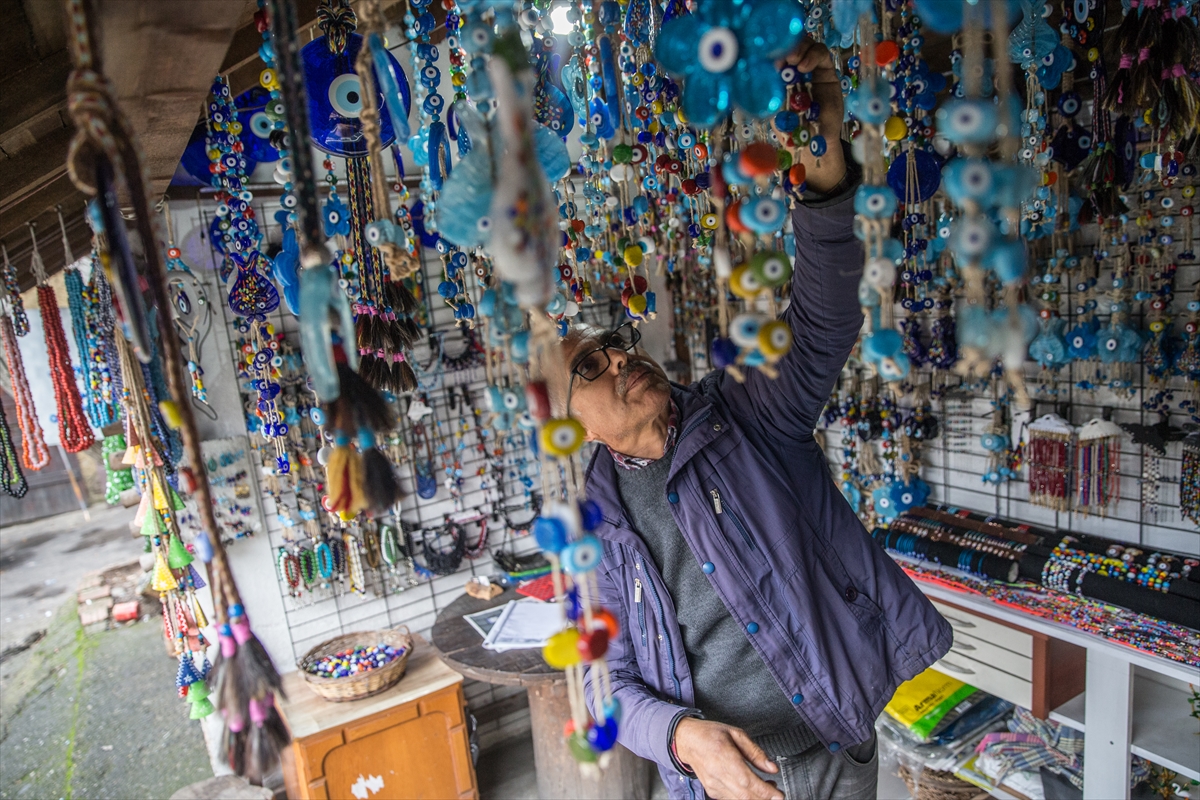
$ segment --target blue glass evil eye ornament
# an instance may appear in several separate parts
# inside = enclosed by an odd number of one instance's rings
[[[228,303],[231,310],[239,316],[267,315],[278,307],[280,300],[279,294],[272,282],[259,271],[270,270],[270,261],[257,250],[253,250],[248,253],[235,253],[232,257],[237,269],[237,277],[230,289]]]
[[[236,116],[242,127],[241,141],[243,145],[243,151],[249,161],[261,163],[271,163],[280,159],[280,152],[270,143],[270,133],[275,130],[275,120],[268,112],[267,105],[272,102],[271,93],[261,86],[255,86],[235,97]],[[253,166],[246,171],[253,172]]]
[[[339,37],[326,36],[317,38],[304,47],[301,52],[304,72],[312,141],[322,151],[338,156],[357,157],[368,155],[360,117],[362,110],[361,83],[353,67],[363,41],[361,34],[349,33],[340,50],[336,49]],[[396,139],[391,110],[382,91],[377,102],[380,109],[380,136],[383,147],[389,147]],[[389,52],[386,56],[397,82],[403,70]],[[376,86],[386,86],[380,79],[376,69]]]
[[[752,117],[763,118],[782,110],[786,96],[786,86],[773,61],[786,55],[797,42],[804,29],[802,9],[790,0],[710,0],[699,4],[694,14],[676,17],[663,25],[656,43],[656,59],[672,76],[683,79],[682,109],[691,124],[708,129],[725,117],[735,104]]]

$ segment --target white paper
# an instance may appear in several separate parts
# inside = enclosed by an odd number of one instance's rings
[[[562,610],[557,604],[539,602],[517,601],[510,601],[506,606],[502,615],[489,632],[483,643],[484,648],[499,651],[515,649],[538,648],[545,646],[550,637],[565,627]]]

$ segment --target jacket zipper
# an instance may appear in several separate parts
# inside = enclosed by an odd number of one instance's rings
[[[653,580],[648,579],[648,584],[656,602],[658,613],[661,635],[667,646],[670,672],[675,688],[675,696],[677,701],[682,701],[681,684],[675,672],[674,662],[673,647],[666,625],[664,608]],[[640,569],[641,560],[639,559],[638,564]]]
[[[715,487],[710,490],[710,495],[712,499],[714,510],[717,515],[721,515],[728,509],[728,515],[738,530],[747,546],[755,550],[758,548],[743,523],[733,510],[725,505],[722,500],[719,491]]]
[[[635,587],[634,599],[637,609],[638,619],[644,647],[646,645],[647,635],[645,622],[644,609],[642,602],[642,583],[639,578],[635,578]]]

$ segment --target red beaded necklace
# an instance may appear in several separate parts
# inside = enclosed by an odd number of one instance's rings
[[[55,397],[61,446],[68,452],[77,453],[90,447],[94,442],[94,436],[84,411],[81,397],[77,386],[55,292],[46,282],[44,265],[38,249],[33,223],[29,223],[32,248],[31,268],[38,280],[37,292]]]
[[[16,410],[18,426],[21,433],[21,460],[26,469],[37,472],[49,464],[50,456],[38,419],[22,358],[18,345],[12,319],[7,315],[0,315],[0,337],[2,341],[6,363],[9,371]]]

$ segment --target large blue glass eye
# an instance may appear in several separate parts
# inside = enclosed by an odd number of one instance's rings
[[[738,42],[735,34],[730,29],[722,27],[712,27],[700,37],[697,54],[700,66],[706,71],[712,73],[723,73],[732,68],[737,61],[738,55]]]
[[[358,118],[362,110],[361,84],[356,74],[343,74],[334,79],[327,90],[329,101],[335,112],[343,117]]]
[[[348,36],[343,53],[331,53],[326,37],[320,37],[305,45],[301,52],[307,96],[312,142],[323,151],[335,155],[353,157],[366,155],[367,149],[359,117],[362,109],[361,85],[354,68],[358,53],[364,43],[361,35],[353,33]],[[385,98],[379,92],[377,102],[380,113],[380,136],[383,147],[389,147],[395,140],[395,132]],[[397,76],[403,71],[392,55],[386,54]]]

